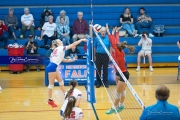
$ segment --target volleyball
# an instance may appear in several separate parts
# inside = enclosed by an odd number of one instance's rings
[[[98,24],[96,24],[93,26],[94,30],[94,31],[98,33],[100,30],[102,26]]]

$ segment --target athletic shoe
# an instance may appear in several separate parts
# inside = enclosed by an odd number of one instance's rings
[[[123,104],[122,106],[118,106],[117,111],[118,113],[122,111],[123,109],[124,111],[125,106]]]
[[[140,69],[139,65],[136,70],[137,71],[141,70]]]
[[[98,84],[97,83],[96,88],[100,88],[101,86],[102,85]]]
[[[142,34],[140,34],[139,37],[142,37]]]
[[[149,69],[152,73],[153,71],[153,69],[151,65],[149,68]]]
[[[154,37],[154,35],[150,33],[149,32],[149,37]]]
[[[107,113],[105,114],[111,114],[116,113],[115,109],[111,108],[105,112]]]
[[[53,99],[51,102],[49,99],[48,104],[52,106],[52,108],[57,107],[59,107],[54,103]]]
[[[134,38],[139,36],[139,34],[135,34],[134,37]]]
[[[1,92],[2,88],[0,85],[0,90]]]

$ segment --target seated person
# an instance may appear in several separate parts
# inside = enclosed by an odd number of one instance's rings
[[[137,31],[138,30],[135,30],[133,22],[133,16],[130,12],[130,9],[128,8],[126,8],[123,14],[121,14],[120,18],[120,22],[125,30],[127,30],[128,34],[126,35],[130,34],[132,36],[137,37],[138,36]]]
[[[64,23],[69,26],[69,17],[65,14],[67,13],[63,10],[61,10],[60,13],[59,17],[58,15],[56,19],[56,24],[60,24],[60,18],[63,17],[65,22]]]
[[[4,41],[4,49],[7,49],[7,38],[8,40],[7,35],[5,35],[3,31],[9,32],[8,31],[8,29],[5,24],[3,20],[1,18],[0,21],[0,41]]]
[[[47,49],[51,48],[50,47],[50,45],[48,45],[48,40],[50,39],[51,40],[55,40],[56,38],[56,25],[53,21],[53,16],[49,16],[48,20],[49,18],[49,22],[47,22],[43,25],[42,29],[41,36],[40,40],[42,40],[43,37],[44,41],[44,47]]]
[[[41,18],[40,23],[40,27],[42,28],[45,22],[48,22],[48,18],[50,15],[53,16],[53,14],[51,10],[47,7],[41,15],[42,20]]]
[[[69,45],[70,44],[69,39],[70,41],[69,32],[70,34],[70,29],[68,25],[66,23],[65,25],[65,20],[62,16],[60,19],[60,24],[56,24],[57,26],[57,35],[60,40],[62,40],[64,46]]]
[[[9,31],[7,32],[9,32],[9,36],[13,35],[15,41],[16,40],[17,40],[15,33],[15,29],[17,29],[18,24],[18,20],[16,16],[13,14],[14,12],[13,8],[9,8],[9,13],[6,17],[5,19],[5,23],[7,26]]]
[[[79,51],[75,45],[74,47],[71,47],[73,48],[68,50],[66,55],[67,57],[66,58],[70,59],[72,57],[78,57],[74,55],[79,54]],[[73,56],[71,56],[72,53]]]
[[[38,48],[38,44],[35,40],[34,42],[34,38],[32,34],[30,34],[28,38],[29,40],[29,41],[25,43],[25,48],[27,51],[26,56],[40,56],[37,52]],[[26,66],[27,67],[26,71],[29,72],[30,66],[28,63]],[[37,66],[37,70],[39,73],[40,69],[40,67],[38,64]]]
[[[157,103],[151,106],[146,107],[143,111],[142,115],[140,116],[140,120],[180,120],[180,115],[178,107],[177,107],[174,105],[168,103],[168,101],[167,101],[170,95],[170,90],[164,85],[159,85],[156,89],[155,94],[156,100],[157,98]]]
[[[34,19],[32,14],[30,14],[29,8],[25,7],[27,8],[24,8],[24,15],[21,16],[22,28],[21,34],[20,38],[24,38],[25,34],[26,29],[27,30],[30,30],[30,32],[33,36],[34,38],[34,27],[35,27],[34,23]]]
[[[78,39],[89,38],[88,31],[88,26],[87,22],[83,19],[83,12],[79,12],[77,13],[78,19],[74,21],[73,30],[74,33],[73,38],[73,42],[77,41]]]
[[[149,15],[145,14],[145,8],[141,7],[140,10],[140,14],[141,15],[137,16],[137,21],[136,26],[139,34],[141,34],[140,37],[142,34],[142,32],[145,31],[141,29],[146,28],[150,31],[146,31],[149,32],[149,37],[154,37],[153,33],[154,27],[154,25],[152,19]]]

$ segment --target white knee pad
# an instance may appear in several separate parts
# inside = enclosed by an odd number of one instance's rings
[[[64,85],[64,81],[62,80],[63,81],[59,82],[59,85],[62,86]]]
[[[121,99],[122,94],[121,96],[121,94],[117,92],[116,95],[116,99]]]
[[[122,93],[122,96],[126,96],[126,91],[125,89]]]
[[[54,85],[49,85],[48,87],[49,89],[53,89]]]

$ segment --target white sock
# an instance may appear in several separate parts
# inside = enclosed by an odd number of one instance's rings
[[[119,103],[119,107],[125,106],[124,105],[124,103]]]

